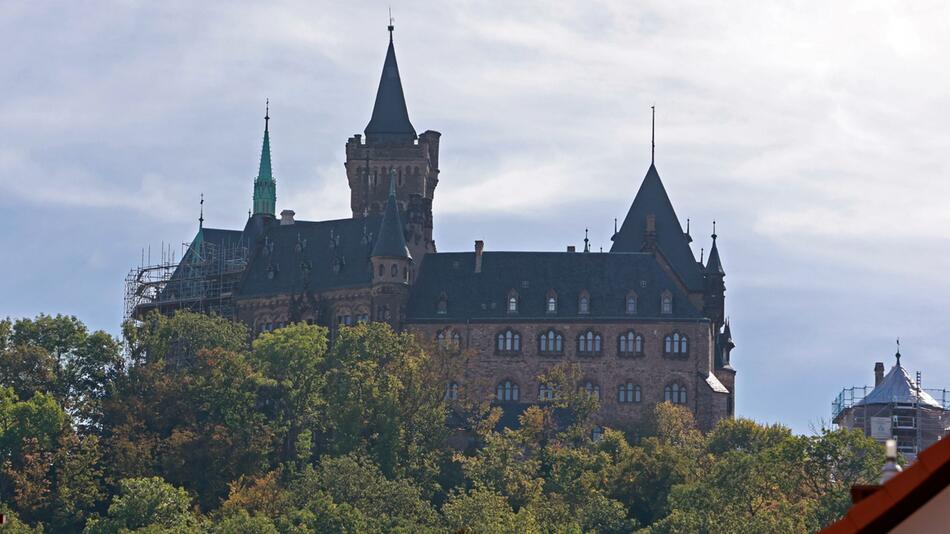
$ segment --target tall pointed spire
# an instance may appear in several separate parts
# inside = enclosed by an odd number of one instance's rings
[[[259,172],[254,184],[253,207],[253,215],[257,214],[275,216],[276,214],[276,183],[272,173],[271,156],[269,136],[269,98],[266,102],[265,125],[261,154]]]
[[[707,273],[711,273],[721,275],[725,275],[721,262],[716,242],[717,236],[715,229],[715,221],[713,222],[712,245],[706,269]]]
[[[651,106],[652,113],[651,130],[651,167],[655,161],[655,105]]]
[[[394,28],[391,17],[389,27],[390,39],[371,119],[364,131],[368,142],[380,141],[387,142],[412,141],[416,138],[416,132],[410,121],[404,95],[395,54],[393,40]]]
[[[407,245],[396,199],[396,182],[395,169],[390,174],[389,196],[380,226],[377,238],[371,253],[371,257],[383,257],[405,259],[412,259]]]

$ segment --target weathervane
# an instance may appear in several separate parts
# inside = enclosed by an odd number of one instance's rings
[[[204,205],[203,193],[201,193],[200,196],[200,208],[199,225],[199,229],[203,229],[203,203]]]

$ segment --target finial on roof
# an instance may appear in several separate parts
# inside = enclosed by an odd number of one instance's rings
[[[898,337],[896,341],[897,348],[896,355],[895,353],[897,367],[898,366],[900,366],[900,360],[901,356],[900,349],[900,340]]]
[[[704,262],[704,249],[705,248],[701,247],[701,255],[700,264],[703,264]]]
[[[617,225],[618,221],[616,217],[614,219],[614,234],[616,234],[618,230]]]
[[[711,236],[713,240],[714,241],[715,241],[717,237],[716,228],[716,222],[714,219],[712,223],[713,225],[713,231]]]
[[[652,105],[651,108],[652,112],[651,135],[651,166],[654,162],[655,156],[655,105]]]
[[[691,219],[687,218],[687,226],[686,231],[684,237],[686,238],[687,242],[691,243],[693,241],[690,234],[690,220]]]
[[[590,251],[589,246],[588,230],[589,229],[585,228],[585,236],[584,241],[585,245],[584,248],[584,252],[587,253]]]
[[[389,23],[388,27],[387,27],[390,34],[390,41],[392,42],[393,38],[394,24],[394,20],[392,16],[392,11],[390,5],[389,12]]]
[[[204,222],[203,213],[203,203],[204,205],[203,193],[201,193],[200,198],[200,208],[199,225],[199,229],[203,229],[203,220]]]
[[[269,120],[269,98],[265,99],[265,130],[267,129]]]
[[[250,208],[248,211],[248,219],[250,219],[252,215],[252,211]]]

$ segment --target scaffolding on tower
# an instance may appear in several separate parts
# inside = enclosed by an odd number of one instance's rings
[[[181,260],[177,262],[173,251],[162,248],[161,261],[153,264],[145,259],[145,253],[139,266],[130,270],[125,280],[124,319],[140,319],[146,314],[154,310],[167,315],[179,310],[186,310],[230,318],[234,316],[232,295],[247,265],[248,251],[242,240],[224,238],[213,241],[205,240],[200,233],[194,242],[182,244]]]

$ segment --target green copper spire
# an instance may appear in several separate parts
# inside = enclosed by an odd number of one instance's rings
[[[269,99],[266,104],[265,123],[265,128],[260,163],[259,173],[254,183],[253,210],[254,215],[263,214],[275,216],[276,212],[276,183],[273,177],[271,163],[271,159],[269,135]]]

